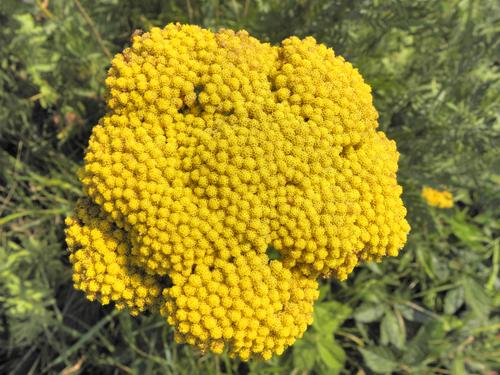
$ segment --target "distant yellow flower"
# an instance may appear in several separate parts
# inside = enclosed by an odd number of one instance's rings
[[[421,195],[427,202],[429,205],[441,208],[451,208],[453,205],[453,196],[451,192],[446,190],[442,191],[437,190],[427,186],[422,189]]]
[[[372,103],[371,89],[352,65],[312,38],[289,37],[279,47],[260,42],[243,31],[222,30],[216,33],[195,26],[172,24],[134,37],[132,46],[114,57],[107,79],[109,111],[93,129],[80,176],[86,197],[81,199],[67,223],[66,233],[76,288],[104,304],[112,302],[136,315],[146,310],[159,312],[176,329],[175,339],[219,354],[226,348],[231,356],[266,358],[279,354],[301,337],[312,320],[313,303],[319,296],[317,277],[334,277],[344,281],[358,263],[396,255],[406,242],[409,226],[396,177],[398,156],[396,144],[378,129],[378,114]],[[282,259],[270,259],[266,252],[270,244],[280,253]]]

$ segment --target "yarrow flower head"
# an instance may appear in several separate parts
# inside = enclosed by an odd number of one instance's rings
[[[226,348],[232,357],[268,359],[299,339],[312,321],[313,304],[319,295],[317,277],[334,277],[343,281],[360,261],[380,261],[383,256],[396,256],[405,243],[409,227],[396,178],[398,155],[395,144],[376,128],[378,115],[373,105],[370,88],[351,64],[312,38],[289,37],[279,47],[259,42],[244,31],[221,30],[215,33],[196,26],[171,24],[134,37],[132,46],[114,57],[107,79],[109,111],[93,129],[80,175],[85,195],[65,224],[75,287],[85,292],[89,299],[110,303],[135,315],[148,310],[158,312],[176,329],[175,339],[219,354]],[[272,246],[281,258],[272,260],[266,252]]]
[[[424,186],[422,190],[421,195],[430,206],[441,208],[449,208],[453,207],[453,196],[451,192],[446,190],[440,191],[427,186]]]

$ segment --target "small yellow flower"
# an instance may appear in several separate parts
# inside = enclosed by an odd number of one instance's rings
[[[424,186],[422,190],[421,195],[430,206],[441,208],[449,208],[453,207],[453,196],[451,192],[446,190],[437,190],[427,186]]]

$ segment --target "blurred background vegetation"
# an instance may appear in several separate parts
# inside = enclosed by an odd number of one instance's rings
[[[498,374],[500,367],[500,208],[500,2],[493,0],[356,0],[199,0],[36,0],[0,0],[0,374],[338,374]],[[396,142],[401,153],[399,173],[412,230],[408,243],[400,257],[358,267],[347,282],[322,282],[320,301],[316,303],[314,324],[300,340],[282,356],[267,362],[241,362],[207,354],[173,343],[171,330],[159,316],[133,317],[85,300],[83,294],[72,289],[70,269],[64,242],[63,221],[81,192],[76,176],[91,129],[104,112],[104,80],[111,56],[127,46],[133,30],[162,26],[173,21],[198,24],[216,30],[221,27],[245,29],[262,40],[278,43],[288,35],[311,35],[351,61],[373,88],[375,104],[380,113],[380,127]],[[429,208],[419,195],[423,186],[445,187],[454,194],[455,206],[451,209]]]

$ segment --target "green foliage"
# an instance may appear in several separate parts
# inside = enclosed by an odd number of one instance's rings
[[[17,374],[214,374],[343,374],[348,373],[449,374],[490,374],[500,367],[500,277],[500,191],[500,100],[500,7],[498,1],[476,0],[427,1],[271,0],[172,0],[164,1],[96,0],[4,0],[0,1],[0,237],[0,373]],[[313,325],[299,341],[282,356],[264,363],[231,361],[226,355],[216,357],[173,342],[171,329],[158,316],[133,317],[90,302],[72,288],[70,270],[64,243],[63,220],[81,192],[76,175],[91,128],[104,112],[104,80],[111,56],[128,45],[131,32],[174,21],[189,22],[212,28],[244,28],[261,39],[276,43],[289,35],[314,36],[353,63],[372,86],[381,128],[396,140],[401,154],[399,175],[412,229],[408,244],[399,257],[359,267],[347,282],[323,282]],[[447,210],[429,208],[420,197],[422,185],[445,186],[455,195],[455,208]]]

